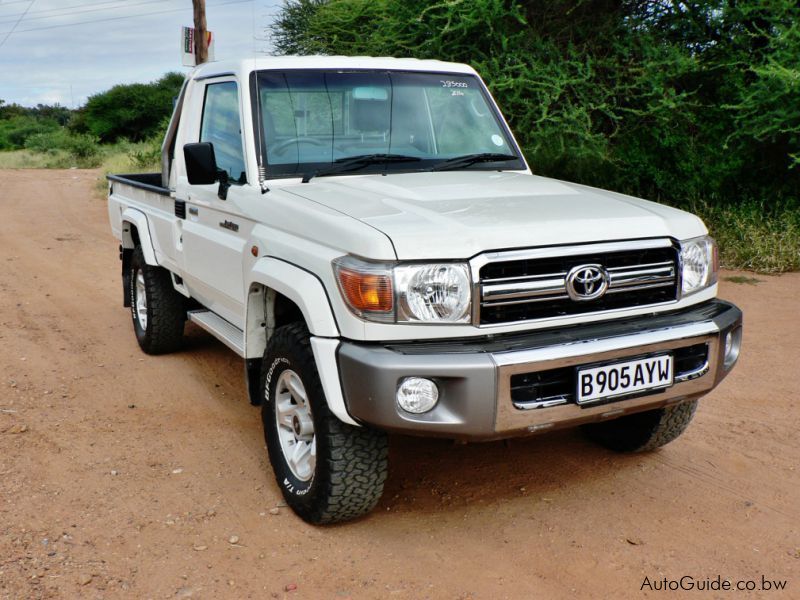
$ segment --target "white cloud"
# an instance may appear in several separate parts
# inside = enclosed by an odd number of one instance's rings
[[[186,72],[181,64],[180,43],[180,27],[193,25],[192,0],[108,0],[34,0],[27,14],[0,49],[0,99],[29,106],[41,103],[80,107],[90,95],[106,90],[115,84],[153,81],[168,71]],[[252,0],[234,3],[230,0],[207,0],[207,25],[214,33],[217,59],[235,58],[265,51],[268,45],[261,41],[254,41],[254,33],[260,37],[281,4],[281,0]],[[28,0],[0,0],[0,43],[29,4]]]

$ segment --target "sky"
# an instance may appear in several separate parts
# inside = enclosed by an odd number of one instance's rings
[[[188,68],[182,66],[181,43],[181,26],[193,26],[192,0],[0,0],[0,100],[27,106],[56,103],[74,109],[84,104],[88,96],[104,91],[116,84],[153,81],[168,71],[188,72]],[[206,0],[208,29],[214,33],[216,60],[269,53],[271,46],[266,29],[283,3],[282,0]]]

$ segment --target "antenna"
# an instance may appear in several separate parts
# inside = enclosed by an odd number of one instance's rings
[[[255,13],[255,8],[257,0],[253,0],[252,5],[252,16],[251,29],[253,44],[253,56],[254,66],[253,71],[254,75],[257,112],[256,116],[257,120],[255,125],[258,166],[257,164],[258,180],[262,195],[270,191],[266,184],[266,169],[263,151],[264,147],[263,121],[259,75],[257,67],[257,57],[255,27],[256,18]]]

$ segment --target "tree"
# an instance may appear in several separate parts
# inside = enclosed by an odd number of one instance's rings
[[[126,138],[133,141],[140,141],[151,137],[160,131],[161,122],[172,113],[173,99],[178,95],[185,78],[179,73],[168,73],[155,82],[147,84],[131,84],[114,86],[109,90],[90,97],[81,111],[72,128],[77,131],[84,129],[104,142],[113,142],[120,138]]]
[[[272,30],[277,53],[411,56],[470,63],[481,73],[508,118],[535,172],[677,203],[701,199],[734,203],[750,198],[794,198],[800,185],[800,4],[795,0],[486,0],[430,2],[418,0],[288,0]]]

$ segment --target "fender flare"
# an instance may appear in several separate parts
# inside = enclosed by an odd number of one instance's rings
[[[331,412],[345,423],[358,426],[347,411],[340,383],[336,355],[339,344],[339,332],[325,288],[316,276],[292,264],[273,257],[264,257],[256,263],[250,273],[248,288],[252,290],[254,285],[260,285],[284,296],[296,304],[301,311],[311,335],[311,346],[326,399]],[[256,360],[262,355],[266,339],[264,328],[260,326],[263,315],[258,310],[258,306],[248,302],[245,323],[245,356],[248,361]],[[259,295],[260,300],[267,300],[264,296]]]
[[[316,276],[292,264],[273,257],[266,257],[257,261],[251,270],[247,285],[247,290],[255,284],[259,284],[284,296],[296,304],[301,311],[312,336],[329,337],[334,338],[340,335],[325,288]],[[260,351],[250,347],[250,343],[246,339],[246,353],[248,357],[260,356]],[[246,322],[250,324],[252,307],[248,304]],[[247,326],[246,331],[250,331],[251,327]]]
[[[158,264],[146,215],[141,211],[131,208],[126,208],[121,215],[122,227],[122,237],[123,247],[129,249],[133,249],[133,241],[130,232],[130,228],[125,225],[129,223],[135,226],[139,237],[139,241],[146,263],[152,266],[158,266]]]

